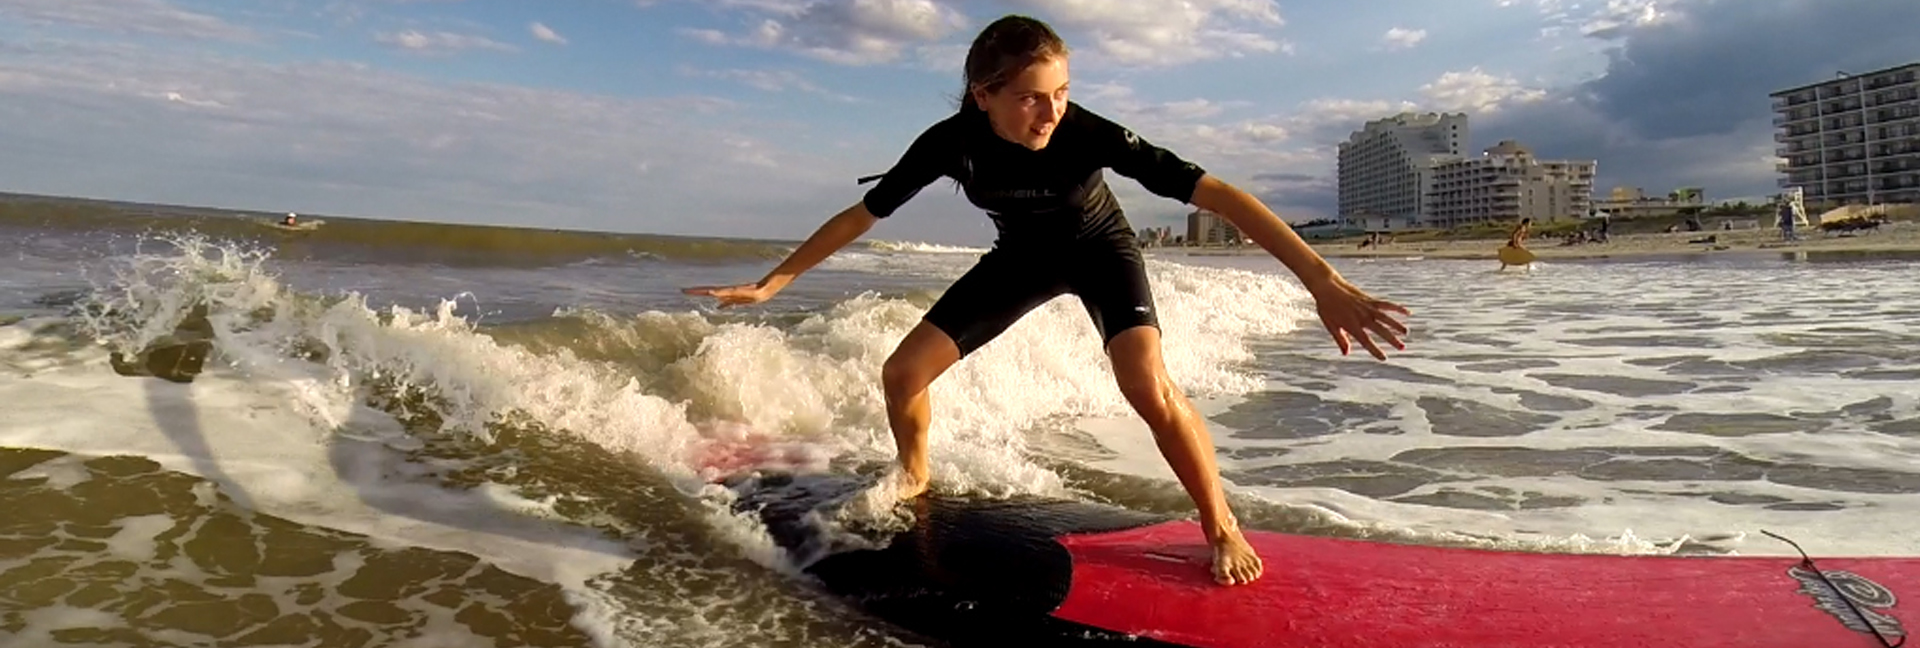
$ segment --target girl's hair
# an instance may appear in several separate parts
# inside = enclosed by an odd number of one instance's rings
[[[1026,16],[1008,14],[986,26],[972,43],[964,64],[965,84],[960,100],[962,112],[981,110],[972,97],[976,89],[991,93],[996,91],[1035,62],[1069,53],[1066,44],[1045,22]]]

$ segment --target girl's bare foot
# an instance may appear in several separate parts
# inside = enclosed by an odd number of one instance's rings
[[[1250,583],[1260,577],[1263,571],[1263,562],[1241,533],[1238,528],[1228,528],[1211,542],[1213,549],[1213,561],[1212,572],[1216,581],[1224,585],[1233,585]]]
[[[897,469],[890,477],[893,481],[894,496],[899,500],[906,500],[915,498],[924,493],[928,489],[929,479],[926,474],[914,475],[909,470]]]

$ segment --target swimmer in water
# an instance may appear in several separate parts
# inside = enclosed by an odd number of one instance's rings
[[[744,285],[687,288],[685,293],[715,297],[722,306],[763,303],[808,269],[855,240],[937,178],[950,177],[995,224],[998,236],[991,250],[945,292],[884,362],[881,373],[887,414],[899,456],[892,484],[905,499],[926,491],[929,480],[927,433],[932,412],[928,388],[949,367],[995,338],[1032,309],[1066,292],[1077,295],[1102,339],[1122,394],[1149,426],[1159,448],[1197,507],[1204,534],[1213,549],[1212,575],[1221,584],[1249,583],[1262,575],[1263,562],[1244,537],[1225,499],[1205,421],[1167,374],[1156,311],[1135,233],[1103,178],[1103,168],[1131,178],[1155,194],[1221,214],[1293,272],[1315,298],[1320,319],[1343,355],[1357,342],[1379,360],[1387,358],[1373,336],[1401,350],[1407,327],[1388,313],[1409,313],[1404,307],[1373,297],[1347,281],[1258,199],[1068,98],[1068,51],[1063,41],[1043,21],[1008,15],[986,26],[972,44],[965,63],[966,84],[958,111],[926,128],[861,200],[833,217],[760,281]]]

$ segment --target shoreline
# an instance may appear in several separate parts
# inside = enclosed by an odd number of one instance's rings
[[[1778,229],[1745,229],[1666,233],[1619,234],[1606,243],[1563,244],[1553,239],[1531,239],[1526,247],[1541,261],[1724,255],[1785,254],[1800,252],[1842,253],[1920,253],[1920,222],[1893,222],[1873,232],[1844,235],[1827,235],[1814,228],[1800,229],[1801,241],[1784,242]],[[1393,243],[1361,249],[1357,238],[1334,241],[1312,241],[1308,244],[1325,258],[1380,258],[1452,260],[1495,260],[1504,239],[1431,240]],[[1265,249],[1251,245],[1242,247],[1200,248],[1157,248],[1152,251],[1164,254],[1199,256],[1267,255]],[[1711,236],[1716,237],[1712,243],[1690,242]]]

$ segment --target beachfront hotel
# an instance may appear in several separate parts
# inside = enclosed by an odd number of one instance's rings
[[[1504,140],[1486,149],[1481,157],[1443,161],[1432,166],[1425,201],[1424,222],[1430,226],[1453,227],[1483,222],[1511,222],[1527,217],[1542,223],[1562,219],[1587,217],[1592,206],[1592,194],[1597,160],[1541,160],[1515,140]]]
[[[1461,159],[1463,147],[1469,140],[1468,117],[1463,113],[1421,113],[1403,112],[1395,116],[1369,121],[1338,147],[1338,190],[1339,216],[1343,223],[1370,230],[1402,229],[1421,226],[1432,170],[1437,162]]]
[[[1835,79],[1771,92],[1778,156],[1785,159],[1777,165],[1783,176],[1778,181],[1780,188],[1800,188],[1807,203],[1828,206],[1851,204],[1920,203],[1920,62],[1862,73],[1839,72]]]

